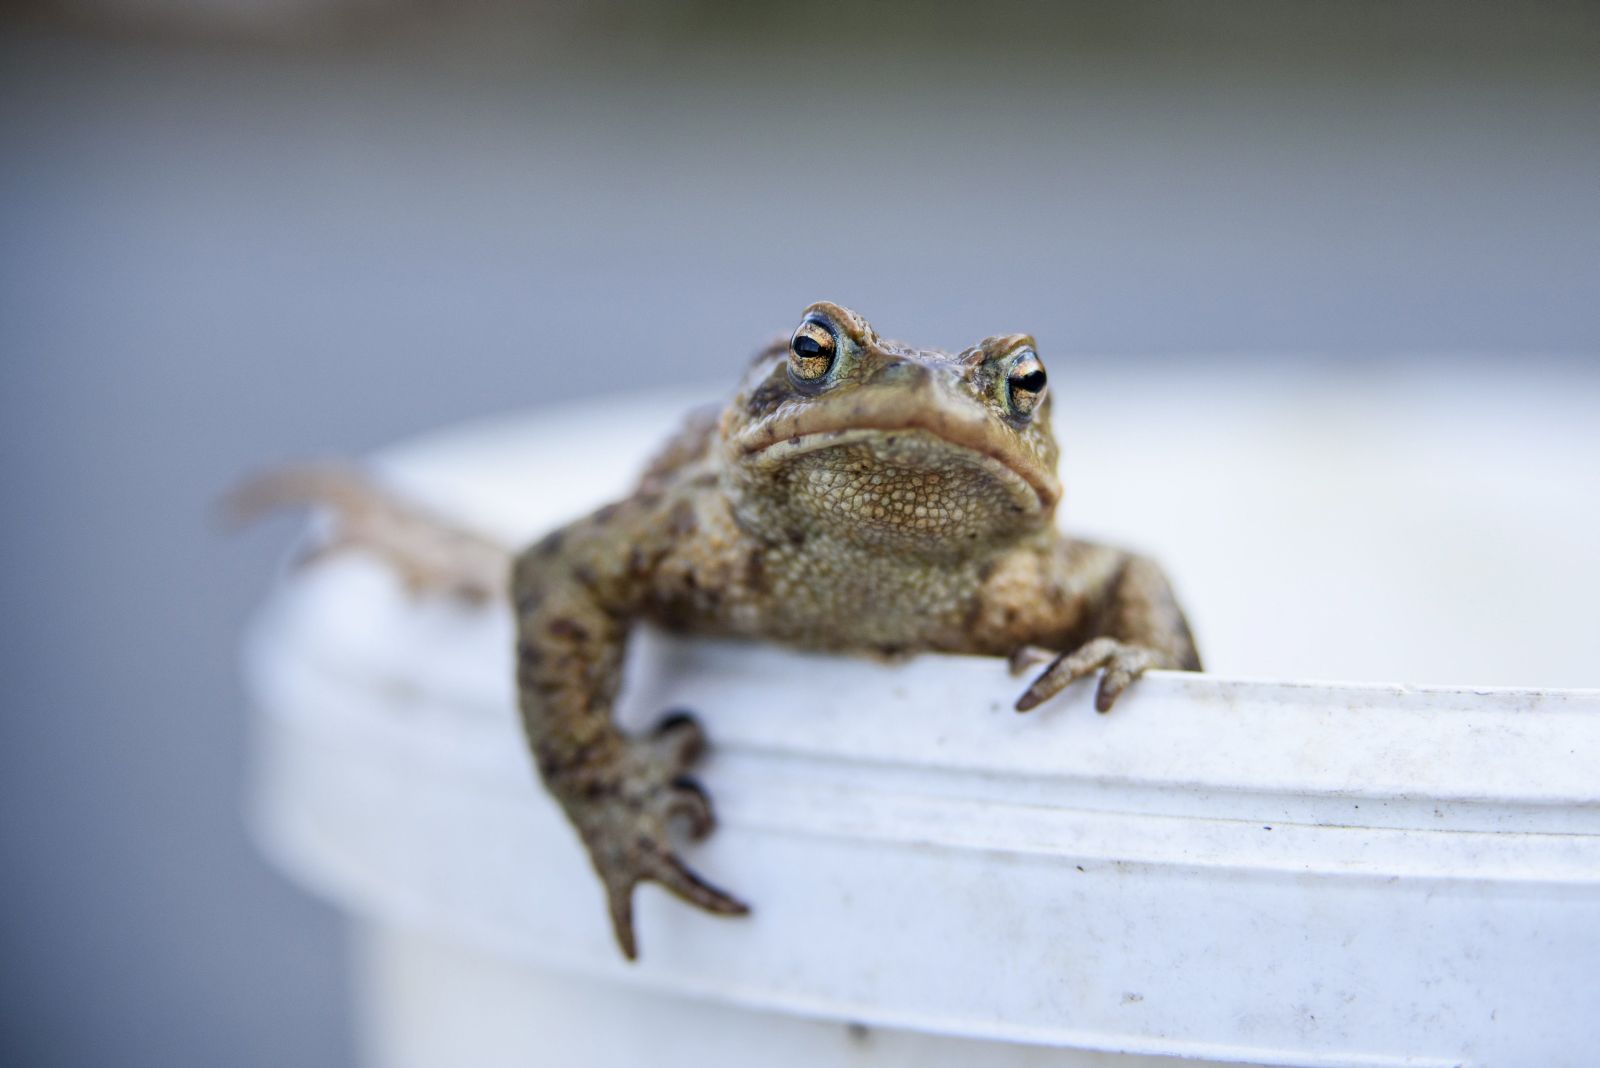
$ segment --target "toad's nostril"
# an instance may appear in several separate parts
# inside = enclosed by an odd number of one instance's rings
[[[904,359],[892,359],[887,361],[874,377],[881,382],[908,385],[924,382],[929,378],[929,369],[920,362]]]

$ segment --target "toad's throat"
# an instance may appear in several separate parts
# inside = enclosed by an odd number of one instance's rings
[[[1030,512],[1048,511],[1058,500],[1060,488],[1052,472],[1007,448],[983,427],[962,424],[928,425],[936,420],[889,418],[831,426],[821,423],[790,425],[786,434],[770,432],[741,441],[741,450],[746,457],[773,466],[794,461],[805,455],[838,448],[865,446],[896,457],[896,466],[918,459],[930,465],[954,454],[989,471],[997,481],[1013,486],[1019,503]]]

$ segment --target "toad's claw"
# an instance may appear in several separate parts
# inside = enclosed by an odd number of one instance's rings
[[[633,889],[641,882],[654,881],[687,902],[718,915],[741,915],[750,911],[744,903],[700,878],[675,853],[670,842],[670,824],[682,819],[693,839],[702,839],[714,829],[715,818],[707,792],[686,771],[704,749],[703,733],[693,718],[681,712],[666,717],[649,737],[629,742],[612,773],[603,777],[604,791],[570,801],[568,807],[607,893],[610,916],[618,945],[629,960],[637,959],[638,952],[633,920]]]
[[[633,920],[633,888],[643,881],[655,881],[683,900],[715,914],[726,915],[742,915],[750,912],[747,905],[703,880],[666,847],[650,838],[640,838],[634,845],[629,863],[601,874],[606,888],[614,934],[623,953],[630,960],[637,960],[638,952]]]
[[[1098,712],[1107,712],[1126,688],[1148,670],[1169,666],[1160,653],[1144,646],[1126,644],[1109,637],[1092,639],[1073,652],[1059,655],[1036,679],[1014,705],[1018,712],[1029,711],[1064,689],[1067,685],[1100,669],[1105,669],[1096,694],[1095,706]]]

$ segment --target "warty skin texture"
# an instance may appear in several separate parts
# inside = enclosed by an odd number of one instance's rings
[[[520,710],[539,773],[579,833],[604,886],[618,943],[628,958],[637,956],[631,891],[649,879],[710,912],[741,914],[747,906],[691,873],[674,852],[669,828],[680,819],[697,838],[714,828],[710,800],[688,773],[705,742],[692,717],[671,715],[648,737],[626,738],[611,720],[629,629],[643,619],[683,632],[773,640],[807,648],[893,654],[926,651],[995,655],[1048,664],[1016,704],[1020,711],[1034,707],[1074,680],[1104,669],[1095,704],[1103,712],[1146,669],[1201,669],[1190,631],[1161,571],[1145,558],[1060,535],[1055,527],[1057,447],[1049,426],[1050,392],[1031,337],[1004,334],[952,355],[883,341],[856,313],[825,301],[808,307],[794,336],[759,353],[721,414],[697,413],[652,463],[633,494],[550,535],[517,557],[512,577]]]

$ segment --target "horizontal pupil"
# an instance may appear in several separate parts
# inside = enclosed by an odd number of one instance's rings
[[[801,335],[794,338],[793,345],[794,351],[802,358],[818,358],[824,355],[823,346],[815,339],[808,336]]]
[[[1047,380],[1044,371],[1040,369],[1035,369],[1022,376],[1012,378],[1012,387],[1036,393],[1043,389]]]

